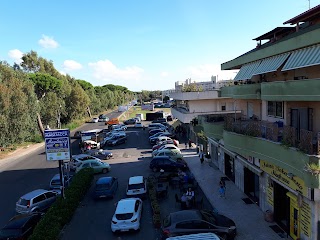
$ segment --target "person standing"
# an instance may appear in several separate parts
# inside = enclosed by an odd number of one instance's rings
[[[192,141],[189,139],[188,143],[189,145],[189,149],[191,149],[192,145]]]
[[[226,186],[225,181],[223,177],[220,178],[219,187],[219,191],[220,197],[226,198],[225,194],[226,192]]]
[[[201,150],[200,154],[199,158],[200,156],[200,161],[202,165],[204,161],[204,155],[202,151]]]

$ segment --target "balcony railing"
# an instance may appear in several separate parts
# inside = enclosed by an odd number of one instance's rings
[[[320,134],[310,131],[302,129],[299,132],[296,128],[289,126],[283,125],[283,122],[272,122],[255,120],[240,118],[235,119],[230,116],[226,116],[224,124],[224,128],[225,130],[249,136],[258,137],[266,139],[274,142],[278,142],[283,144],[289,147],[294,147],[309,155],[320,155]]]

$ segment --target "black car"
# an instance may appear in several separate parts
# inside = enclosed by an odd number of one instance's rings
[[[114,146],[126,143],[127,139],[127,137],[125,136],[116,136],[116,137],[111,139],[106,142],[107,145],[110,146]]]
[[[156,144],[158,137],[164,136],[168,137],[172,139],[175,139],[175,135],[171,133],[167,132],[161,132],[159,135],[150,137],[149,138],[150,145],[151,143],[152,145]]]
[[[107,160],[113,157],[113,156],[112,152],[106,150],[100,149],[90,149],[92,150],[87,150],[85,153],[98,158],[102,160]]]
[[[171,115],[168,115],[167,117],[167,121],[173,121],[173,119]]]
[[[81,131],[75,131],[74,135],[73,136],[74,139],[80,139],[81,137]]]
[[[123,123],[126,125],[128,125],[135,124],[137,121],[137,119],[132,118],[127,120],[126,119]]]
[[[187,165],[185,163],[172,160],[170,157],[166,156],[161,156],[157,157],[154,157],[151,161],[149,166],[152,171],[157,172],[161,170],[159,169],[163,169],[165,171],[178,171],[178,169],[187,169]]]
[[[163,123],[167,122],[167,119],[165,118],[159,118],[157,119],[152,121],[152,123]]]
[[[153,129],[149,131],[149,136],[152,136],[157,133],[161,132],[165,132],[167,130],[161,129]]]
[[[215,233],[223,239],[231,240],[235,238],[236,234],[236,226],[234,222],[227,217],[209,210],[184,210],[180,211],[171,213],[165,218],[163,222],[162,233],[165,238],[168,237],[178,236],[182,235],[209,232]]]
[[[43,213],[33,213],[29,214],[23,214],[17,215],[10,219],[8,223],[0,230],[0,240],[6,240],[11,239],[9,240],[20,239],[28,239],[28,238],[32,233],[35,227],[40,220],[43,215]]]

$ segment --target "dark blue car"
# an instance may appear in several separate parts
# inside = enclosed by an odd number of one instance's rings
[[[160,156],[158,157],[154,157],[150,163],[150,165],[149,166],[152,171],[157,172],[159,172],[161,168],[162,169],[166,172],[167,171],[171,172],[178,171],[178,169],[183,169],[183,170],[187,169],[187,167],[186,163],[172,160],[169,156]]]
[[[93,195],[94,199],[107,198],[113,198],[118,188],[118,179],[114,177],[100,177],[96,182],[94,191]]]

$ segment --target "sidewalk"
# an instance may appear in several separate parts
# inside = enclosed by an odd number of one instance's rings
[[[275,223],[269,223],[264,220],[264,214],[256,204],[245,204],[242,198],[248,198],[232,181],[226,181],[226,199],[219,197],[218,189],[220,178],[225,176],[218,168],[209,166],[208,162],[201,163],[195,149],[182,150],[184,158],[188,165],[190,170],[199,184],[204,193],[213,207],[217,209],[219,213],[225,215],[235,221],[237,229],[237,233],[236,240],[272,240],[283,239],[268,226],[275,225]],[[185,148],[181,143],[180,148],[183,149]]]

